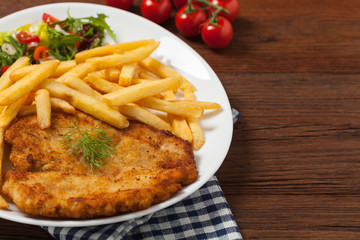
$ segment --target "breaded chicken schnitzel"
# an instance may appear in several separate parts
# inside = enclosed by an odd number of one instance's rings
[[[89,218],[109,216],[124,212],[130,212],[144,209],[154,204],[167,200],[180,190],[183,185],[192,184],[198,177],[191,144],[177,137],[170,132],[157,130],[137,122],[132,122],[128,128],[122,129],[115,129],[86,114],[79,112],[75,115],[57,112],[52,114],[52,124],[50,128],[44,130],[38,129],[36,116],[28,116],[17,119],[7,130],[5,134],[5,140],[12,146],[10,159],[15,169],[7,171],[2,189],[4,193],[10,197],[19,209],[31,214],[57,218]],[[105,165],[101,168],[91,171],[88,165],[84,164],[81,154],[76,155],[64,145],[63,136],[73,121],[77,122],[80,127],[90,129],[99,124],[111,130],[109,133],[115,142],[115,154],[108,158]]]

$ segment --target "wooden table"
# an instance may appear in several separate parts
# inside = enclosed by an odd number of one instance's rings
[[[360,2],[356,0],[240,0],[241,14],[234,24],[235,33],[232,43],[227,48],[217,51],[207,48],[199,38],[193,39],[184,38],[176,31],[173,19],[165,23],[164,27],[172,31],[190,45],[210,64],[221,80],[228,94],[232,106],[242,112],[242,118],[235,125],[232,145],[222,166],[216,174],[219,180],[242,234],[245,239],[360,239],[360,44]],[[49,235],[39,227],[0,220],[0,239],[52,239]],[[16,11],[33,6],[53,2],[49,0],[16,0],[2,2],[0,9],[1,17]],[[104,4],[101,0],[83,1]],[[138,13],[138,7],[132,10]]]

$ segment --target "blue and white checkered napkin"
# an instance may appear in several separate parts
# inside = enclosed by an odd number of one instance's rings
[[[133,239],[222,239],[231,239],[242,240],[242,237],[216,176],[213,176],[208,182],[197,191],[188,197],[174,205],[146,216],[131,220],[112,224],[88,227],[42,227],[46,230],[56,239],[61,240],[83,240],[94,239],[98,240]],[[234,124],[240,117],[240,113],[233,108],[233,114]]]

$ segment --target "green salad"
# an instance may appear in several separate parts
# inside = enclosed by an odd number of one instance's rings
[[[56,59],[64,61],[73,59],[77,52],[96,47],[102,45],[105,34],[105,30],[115,40],[115,35],[105,20],[107,16],[104,14],[97,14],[97,17],[74,18],[69,15],[65,20],[60,20],[53,16],[47,13],[43,13],[42,21],[26,24],[12,31],[0,33],[0,50],[1,76],[20,56],[29,56],[33,64],[49,59]]]

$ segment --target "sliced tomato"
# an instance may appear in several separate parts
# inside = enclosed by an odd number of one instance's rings
[[[1,75],[3,75],[10,66],[11,65],[2,65],[1,70]]]
[[[44,22],[48,24],[52,24],[53,23],[61,21],[57,18],[47,13],[43,13],[42,19],[43,21]]]
[[[16,36],[18,40],[21,44],[25,44],[24,43],[28,45],[29,44],[33,42],[40,42],[40,38],[38,36],[31,33],[27,31],[20,31]]]
[[[47,52],[48,48],[44,46],[39,46],[34,50],[33,57],[37,62],[41,62],[40,61],[47,58],[48,54]]]

